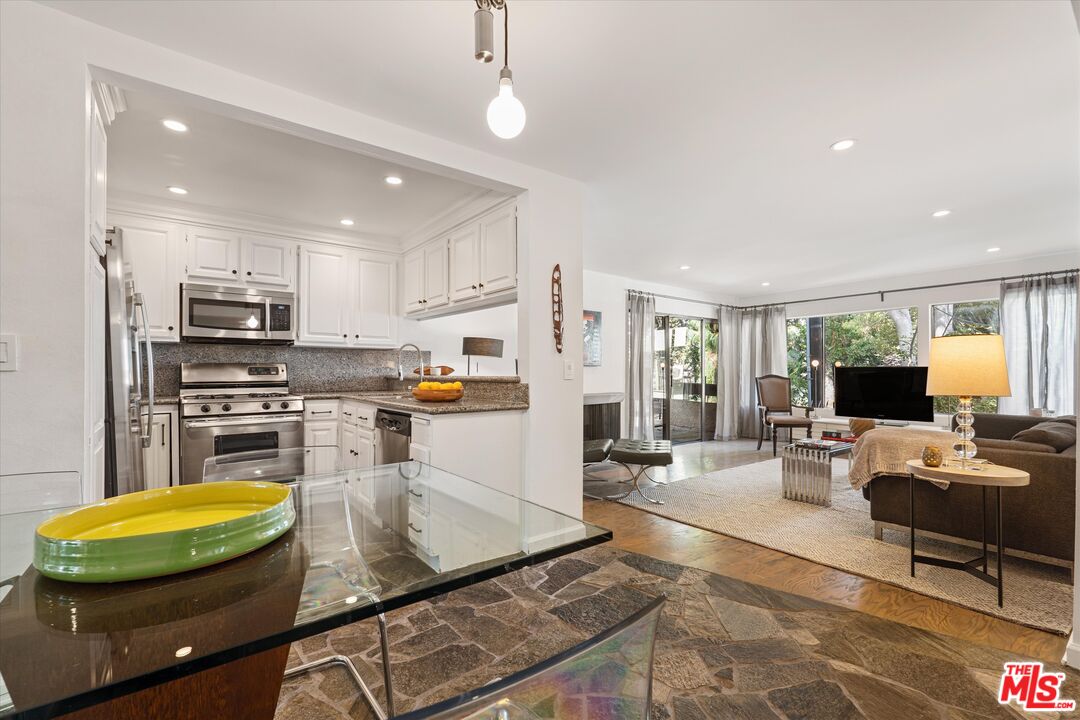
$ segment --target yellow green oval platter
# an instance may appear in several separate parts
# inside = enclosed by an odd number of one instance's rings
[[[263,547],[288,531],[295,521],[295,512],[288,485],[265,482],[231,481],[155,489],[110,498],[48,519],[36,528],[33,565],[42,575],[59,580],[89,583],[115,582],[168,575],[219,563]]]

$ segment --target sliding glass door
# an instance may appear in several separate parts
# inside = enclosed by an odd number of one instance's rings
[[[717,320],[671,315],[656,315],[653,400],[654,436],[677,443],[694,442],[712,439],[715,432],[716,403],[717,337]]]

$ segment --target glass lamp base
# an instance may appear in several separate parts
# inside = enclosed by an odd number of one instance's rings
[[[973,441],[974,436],[972,406],[972,396],[961,396],[958,400],[958,410],[955,417],[956,421],[955,440],[952,446],[955,457],[961,461],[961,467],[967,461],[975,457],[978,449]]]

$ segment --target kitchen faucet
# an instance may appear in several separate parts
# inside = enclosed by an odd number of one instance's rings
[[[404,350],[410,347],[416,350],[419,358],[419,371],[420,381],[423,382],[425,374],[424,369],[423,353],[419,347],[412,343],[405,343],[399,349],[398,366],[399,376],[399,380],[404,381],[405,377],[405,373],[402,363],[402,355]]]

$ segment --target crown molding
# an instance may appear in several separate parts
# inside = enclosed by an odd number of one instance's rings
[[[404,235],[400,245],[403,252],[408,251],[440,235],[496,209],[516,202],[516,197],[490,190],[456,204],[440,215]]]
[[[234,212],[224,213],[219,210],[191,203],[164,202],[158,199],[134,193],[115,193],[110,191],[107,211],[178,223],[239,232],[245,232],[289,240],[310,241],[395,254],[401,254],[401,244],[397,238],[366,234],[336,233],[314,226],[309,226],[252,213]]]

